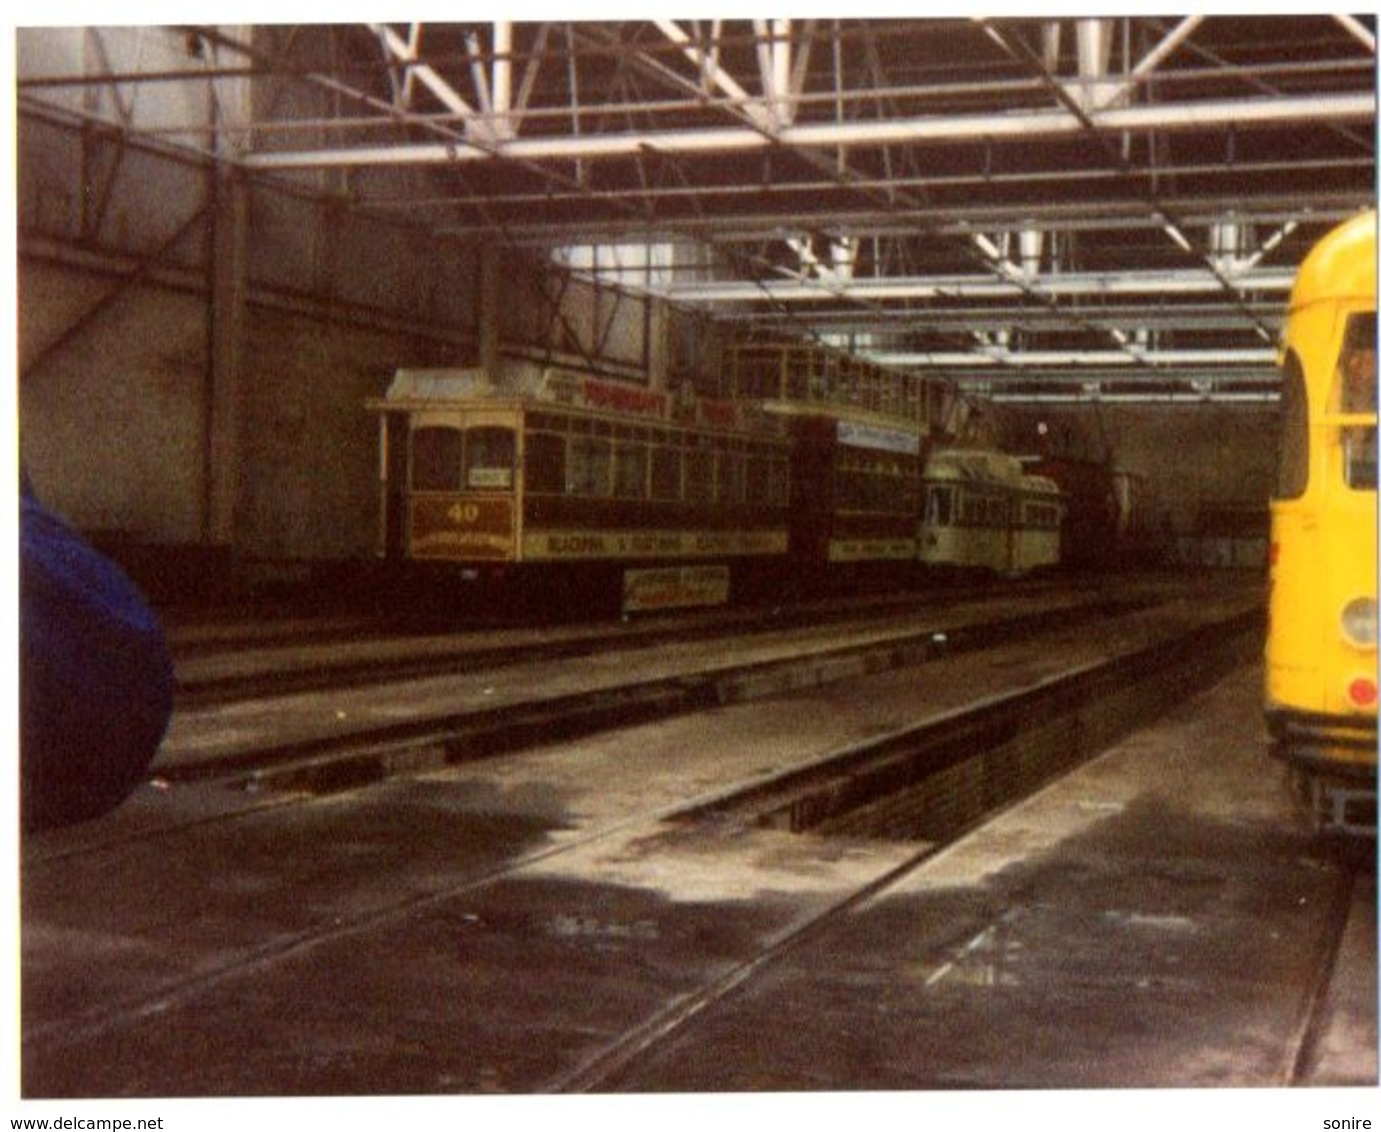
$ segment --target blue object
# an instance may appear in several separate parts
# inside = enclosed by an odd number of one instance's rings
[[[166,731],[172,708],[174,676],[165,636],[154,612],[128,577],[40,504],[24,480],[21,492],[20,541],[19,699],[21,720],[20,751],[22,820],[28,830],[92,819],[117,807],[141,781]]]

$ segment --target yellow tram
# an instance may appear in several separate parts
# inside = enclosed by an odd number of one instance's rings
[[[1325,831],[1375,836],[1377,731],[1376,586],[1377,564],[1376,213],[1356,216],[1323,237],[1302,264],[1292,291],[1282,346],[1282,420],[1276,484],[1271,506],[1269,627],[1265,653],[1265,714],[1272,738],[1272,752],[1286,761],[1309,800],[1316,823]]]

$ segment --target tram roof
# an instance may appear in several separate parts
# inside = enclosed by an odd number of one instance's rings
[[[1291,296],[1290,306],[1292,310],[1326,299],[1375,300],[1377,286],[1376,211],[1369,210],[1344,222],[1331,231],[1319,242],[1302,263]]]

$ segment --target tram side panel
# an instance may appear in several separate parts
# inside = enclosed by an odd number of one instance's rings
[[[431,600],[465,591],[473,600],[529,598],[544,594],[554,602],[588,602],[587,612],[602,611],[615,596],[626,610],[724,602],[756,573],[777,573],[786,554],[787,452],[784,442],[773,438],[604,417],[576,410],[467,402],[448,405],[417,405],[385,412],[381,544],[386,561],[401,558],[413,568],[408,582]]]
[[[924,478],[917,560],[926,571],[939,575],[979,572],[1011,578],[1058,564],[1061,550],[1060,520],[1062,507],[1058,487],[1049,479],[1023,474],[1017,460],[1003,453],[971,450],[940,450],[931,455]]]
[[[596,411],[569,392],[561,402],[516,396],[439,396],[446,379],[403,381],[380,409],[380,548],[386,563],[399,564],[398,589],[417,592],[419,603],[480,607],[528,606],[534,594],[555,612],[574,608],[591,615],[712,604],[812,590],[894,589],[915,583],[919,564],[1012,576],[1050,565],[1060,557],[1059,495],[1053,482],[1023,474],[1016,458],[998,452],[931,453],[935,459],[965,460],[972,468],[928,489],[923,504],[933,512],[943,494],[945,516],[922,514],[922,430],[841,412],[769,417],[752,405],[693,406],[681,413],[651,390],[606,388],[588,379],[585,394],[606,411]],[[648,411],[607,412],[609,402]]]
[[[1303,262],[1291,296],[1282,353],[1282,420],[1276,489],[1271,506],[1270,591],[1264,707],[1274,754],[1286,761],[1309,803],[1317,825],[1325,831],[1375,836],[1376,734],[1376,422],[1375,213],[1350,220],[1323,239]]]
[[[857,590],[903,587],[911,582],[917,553],[915,519],[919,505],[920,433],[834,415],[801,416],[792,422],[790,545],[791,570],[797,584],[808,590],[834,589]]]

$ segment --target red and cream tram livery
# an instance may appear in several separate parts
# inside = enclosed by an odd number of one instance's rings
[[[724,392],[736,402],[752,402],[785,422],[791,439],[790,567],[794,581],[805,588],[847,590],[891,588],[909,584],[914,573],[917,549],[915,520],[919,507],[919,481],[924,452],[939,432],[939,423],[951,408],[956,393],[949,383],[910,371],[891,369],[843,352],[813,344],[755,342],[732,348],[722,377]]]
[[[1061,497],[1054,482],[1023,473],[1018,461],[999,452],[955,446],[956,392],[945,382],[883,368],[825,348],[757,344],[734,352],[713,396],[660,390],[579,371],[511,361],[493,379],[481,369],[402,369],[384,396],[369,404],[380,415],[380,555],[429,607],[459,594],[540,600],[542,611],[629,612],[711,604],[788,592],[896,588],[914,581],[918,564],[1021,574],[1059,560]]]

